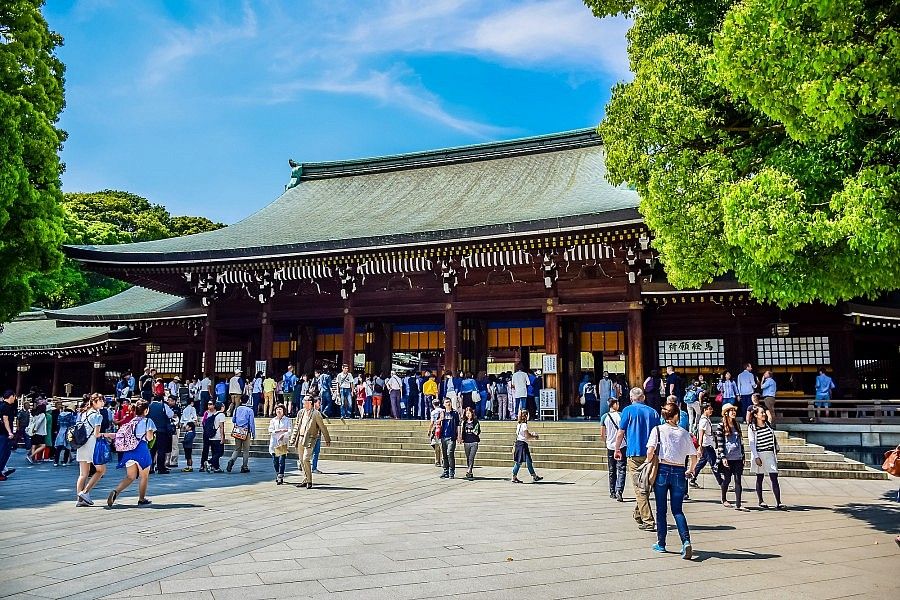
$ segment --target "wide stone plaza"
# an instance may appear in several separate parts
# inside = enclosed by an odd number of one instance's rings
[[[252,459],[250,474],[175,473],[150,479],[151,506],[136,508],[136,489],[129,489],[111,511],[103,500],[122,473],[113,469],[94,491],[95,508],[75,508],[74,495],[75,467],[26,466],[20,452],[11,459],[18,472],[0,486],[0,547],[5,567],[0,574],[0,596],[7,598],[122,598],[213,599],[318,598],[388,600],[446,597],[479,599],[646,598],[729,598],[804,599],[900,597],[900,548],[893,542],[900,526],[897,482],[784,478],[781,487],[790,512],[752,510],[742,513],[720,507],[714,481],[708,473],[686,508],[697,556],[688,564],[676,554],[658,555],[649,551],[655,535],[637,530],[631,518],[632,503],[619,504],[608,498],[605,472],[540,470],[540,446],[535,444],[537,467],[546,480],[538,484],[510,485],[507,468],[476,468],[476,481],[438,479],[439,469],[420,465],[322,461],[314,490],[299,489],[296,469],[281,488],[274,485],[268,460]],[[670,547],[677,547],[677,531],[670,530]]]

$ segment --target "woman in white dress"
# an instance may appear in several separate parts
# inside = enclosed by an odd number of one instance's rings
[[[76,459],[79,464],[79,476],[76,483],[77,507],[94,505],[89,492],[102,478],[106,471],[106,464],[94,465],[96,470],[93,476],[89,476],[98,438],[114,439],[115,433],[101,433],[101,426],[103,418],[100,410],[104,407],[105,401],[102,395],[95,393],[83,402],[78,421],[86,421],[91,429],[91,433],[88,437],[86,443],[79,447],[76,452]]]
[[[275,479],[276,485],[282,485],[284,480],[284,476],[288,451],[288,443],[291,426],[291,419],[285,415],[285,407],[279,403],[275,408],[276,416],[271,419],[268,429],[270,434],[269,451],[273,458],[273,464],[276,477]]]

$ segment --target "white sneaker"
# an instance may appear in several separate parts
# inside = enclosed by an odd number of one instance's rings
[[[93,506],[94,504],[90,496],[90,492],[84,493],[86,492],[79,492],[78,495],[79,499],[83,502],[89,506]]]

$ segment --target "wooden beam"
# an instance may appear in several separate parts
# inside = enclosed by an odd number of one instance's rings
[[[355,335],[356,321],[355,314],[346,309],[343,315],[342,350],[342,359],[343,363],[349,365],[351,372],[353,371],[354,367],[355,341]]]
[[[543,305],[543,311],[571,315],[581,315],[620,314],[624,315],[632,311],[642,311],[642,305],[638,302],[605,302],[601,303],[584,303]]]
[[[444,359],[444,366],[445,370],[456,371],[458,367],[457,361],[458,349],[458,340],[459,334],[457,313],[454,309],[455,303],[452,307],[448,304],[445,309],[444,316],[445,336]]]
[[[642,326],[642,312],[638,310],[633,310],[628,313],[628,319],[626,337],[626,342],[628,353],[627,374],[628,382],[631,387],[641,387],[644,379],[643,362],[643,348],[642,339],[643,335]]]

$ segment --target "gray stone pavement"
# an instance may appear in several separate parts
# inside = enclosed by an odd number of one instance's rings
[[[506,468],[476,468],[476,481],[438,479],[439,469],[419,465],[322,461],[314,490],[273,485],[270,461],[253,459],[250,474],[173,474],[150,479],[151,507],[136,508],[136,488],[125,492],[114,509],[106,509],[103,500],[122,473],[113,469],[94,491],[95,508],[74,508],[75,467],[26,466],[20,452],[11,462],[19,471],[0,486],[0,597],[39,599],[57,598],[214,599],[312,598],[386,600],[446,597],[477,600],[592,598],[763,598],[767,599],[900,598],[900,550],[892,539],[900,531],[900,504],[895,501],[899,481],[783,479],[783,498],[792,510],[739,512],[721,507],[710,474],[685,508],[697,557],[691,562],[649,551],[656,535],[637,530],[631,518],[632,502],[621,504],[608,499],[606,473],[544,470],[545,482],[510,485]],[[677,531],[671,530],[670,547],[677,547]],[[295,470],[288,483],[300,481]],[[534,449],[540,471],[540,449]]]

